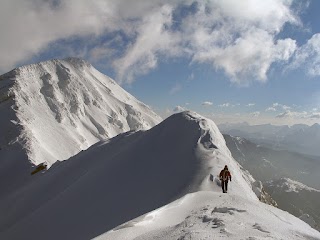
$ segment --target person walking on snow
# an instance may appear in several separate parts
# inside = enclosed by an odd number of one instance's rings
[[[222,189],[223,193],[227,193],[228,182],[229,178],[231,182],[231,175],[228,169],[227,165],[225,165],[224,169],[221,171],[219,177],[220,177]]]

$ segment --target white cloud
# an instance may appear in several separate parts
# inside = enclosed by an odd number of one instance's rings
[[[268,107],[265,111],[277,111],[276,108],[272,107]]]
[[[312,76],[319,76],[320,74],[320,33],[317,33],[312,36],[305,45],[301,46],[296,53],[292,64],[289,68],[299,68],[302,66],[305,68],[307,73]]]
[[[260,116],[260,112],[259,111],[255,111],[257,112],[253,112],[249,114],[253,117],[259,117]]]
[[[169,93],[172,95],[180,91],[182,88],[181,84],[177,83],[170,89]]]
[[[249,107],[255,106],[255,103],[250,103],[245,106]]]
[[[190,81],[194,79],[195,75],[194,77],[194,73],[191,73],[188,78],[189,81],[190,79]]]
[[[166,29],[172,25],[172,17],[173,7],[169,5],[165,5],[149,13],[145,14],[139,26],[136,31],[137,36],[134,43],[127,50],[123,57],[115,61],[113,65],[117,69],[118,75],[118,80],[123,81],[132,82],[137,75],[144,74],[157,67],[159,55],[162,55],[166,57],[173,57],[178,56],[181,50],[179,47],[180,39],[179,35]]]
[[[60,39],[67,39],[76,36],[86,37],[90,35],[100,35],[105,31],[114,31],[122,22],[114,10],[114,6],[106,1],[84,1],[86,0],[51,1],[29,0],[30,1],[8,0],[1,1],[0,16],[0,22],[5,23],[0,25],[1,39],[0,50],[1,54],[0,61],[0,70],[7,70],[15,65],[19,62],[30,58],[34,55],[45,49],[51,43]]]
[[[292,117],[292,112],[291,111],[288,111],[281,113],[276,116],[276,118],[279,118]]]
[[[289,110],[286,110],[286,111],[277,115],[276,118],[306,118],[308,115],[308,113],[304,111],[302,112],[297,112]]]
[[[220,107],[228,107],[233,106],[229,103],[224,103],[220,105],[218,106]]]
[[[179,106],[177,106],[172,110],[175,112],[181,112],[187,110],[185,108],[178,105]]]
[[[316,119],[320,119],[320,112],[316,112],[312,113],[309,117],[309,118]]]
[[[281,107],[285,110],[290,110],[292,108],[286,105],[281,105]]]
[[[273,105],[272,105],[274,108],[279,106],[281,104],[277,103],[273,103]]]
[[[193,61],[200,62],[209,62],[216,68],[224,70],[235,82],[241,83],[245,83],[250,80],[266,81],[266,76],[271,64],[275,62],[288,60],[294,52],[296,48],[296,44],[294,40],[290,39],[281,39],[277,41],[273,40],[285,23],[299,24],[299,21],[290,10],[290,1],[268,1],[268,3],[261,1],[236,1],[228,0],[226,1],[208,1],[200,3],[199,10],[195,16],[190,16],[185,25],[189,35],[193,38],[191,45],[193,53]]]
[[[202,103],[202,105],[207,106],[212,106],[213,104],[213,103],[209,101],[206,101]]]
[[[273,103],[273,105],[265,110],[266,111],[276,111],[280,108],[286,111],[292,109],[291,107],[283,104],[277,103]]]
[[[167,58],[186,57],[197,63],[210,63],[213,68],[222,70],[230,77],[232,81],[241,84],[247,84],[252,81],[266,81],[268,71],[273,63],[288,61],[297,49],[295,39],[279,39],[278,35],[285,24],[301,25],[299,18],[292,9],[292,0],[282,0],[257,1],[249,0],[200,1],[188,0],[155,0],[151,1],[105,0],[69,0],[51,1],[31,0],[27,1],[13,0],[2,0],[0,11],[0,21],[7,23],[0,25],[1,38],[0,51],[0,71],[9,70],[21,61],[25,61],[45,50],[48,46],[56,41],[77,38],[90,38],[97,39],[117,33],[121,33],[122,39],[116,34],[113,42],[123,41],[122,47],[115,50],[113,45],[108,43],[99,45],[100,41],[93,41],[96,46],[84,46],[84,55],[91,59],[111,58],[112,65],[117,73],[117,81],[132,83],[140,74],[145,74],[157,67],[160,59]],[[309,52],[316,52],[318,57],[319,36],[315,35],[296,55],[296,62],[305,59],[303,53],[305,49]],[[313,64],[309,66],[310,73],[318,74],[319,58],[315,56]],[[189,14],[175,14],[181,4],[190,9]]]
[[[286,110],[286,111],[276,116],[276,118],[290,118],[295,119],[293,118],[300,119],[320,119],[320,112],[309,112],[309,113],[305,111],[298,112],[296,111]]]

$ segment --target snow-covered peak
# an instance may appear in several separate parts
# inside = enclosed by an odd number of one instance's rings
[[[305,185],[297,181],[291,180],[293,179],[283,177],[277,180],[273,180],[268,182],[267,183],[270,188],[275,187],[277,187],[277,189],[281,189],[282,191],[289,192],[299,192],[303,190],[307,191],[311,191],[320,192],[320,190],[315,189]]]
[[[215,123],[210,119],[206,118],[195,112],[189,111],[185,111],[175,115],[178,117],[181,115],[181,116],[190,121],[193,121],[197,123],[202,131],[202,135],[199,141],[203,146],[204,148],[209,149],[218,149],[231,158],[231,154],[228,148],[227,148],[225,140],[223,136]]]
[[[18,139],[26,150],[29,158],[35,165],[45,161],[50,165],[59,160],[64,160],[87,148],[99,140],[111,138],[121,133],[132,130],[149,129],[160,122],[161,118],[146,105],[139,101],[119,86],[115,81],[101,73],[84,60],[76,58],[69,58],[62,60],[56,59],[20,67],[0,77],[7,87],[1,96],[13,96],[13,103],[1,109],[1,115],[14,109],[18,120],[14,123],[22,129],[16,136],[12,136],[7,142],[11,142]],[[2,135],[7,135],[7,129],[1,129]],[[10,122],[12,118],[7,117],[4,121]]]
[[[171,116],[149,130],[121,134],[107,141],[102,141],[68,160],[58,163],[30,183],[15,189],[14,193],[1,200],[0,211],[0,239],[20,239],[24,238],[41,239],[45,236],[48,240],[69,238],[70,239],[90,239],[99,236],[103,239],[224,239],[229,237],[233,239],[250,239],[248,237],[278,239],[300,239],[296,236],[320,237],[319,233],[289,214],[260,202],[252,190],[250,175],[232,158],[223,138],[213,121],[192,112],[183,112]],[[233,178],[228,187],[228,193],[222,193],[218,173],[227,164]],[[36,228],[38,234],[33,234]]]

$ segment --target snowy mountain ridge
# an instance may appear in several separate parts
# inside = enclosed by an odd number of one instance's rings
[[[257,201],[263,197],[262,185],[234,160],[221,133],[213,121],[193,112],[184,112],[173,115],[163,121],[145,105],[126,92],[112,80],[99,72],[83,60],[71,58],[63,60],[53,60],[18,68],[0,77],[0,110],[3,115],[0,119],[0,211],[0,239],[79,239],[91,239],[96,237],[104,239],[217,239],[263,239],[320,239],[320,233],[302,221],[287,213]],[[232,175],[227,194],[222,193],[218,174],[227,164]],[[26,156],[35,164],[45,161],[53,167],[41,173],[30,175],[30,165],[26,160]],[[69,158],[68,161],[55,161]]]
[[[119,86],[115,81],[96,70],[93,66],[83,60],[75,58],[69,58],[62,60],[52,60],[20,67],[0,77],[0,99],[1,105],[7,105],[0,110],[10,112],[17,117],[11,122],[12,118],[5,119],[10,127],[1,131],[2,138],[0,142],[3,146],[8,145],[16,139],[23,144],[28,155],[29,160],[35,164],[46,162],[49,166],[58,160],[65,160],[101,140],[111,138],[123,132],[134,130],[149,129],[160,122],[161,118],[146,105],[139,101]],[[9,133],[14,128],[22,129],[14,136]]]
[[[121,134],[109,140],[100,142],[66,161],[59,162],[42,175],[37,175],[32,182],[27,182],[24,186],[0,200],[0,239],[19,239],[23,238],[42,239],[44,235],[47,240],[60,239],[91,239],[95,237],[99,239],[211,239],[260,239],[320,239],[320,233],[299,219],[278,209],[260,202],[252,190],[252,177],[232,157],[221,134],[213,121],[191,112],[184,112],[171,116],[149,130]],[[218,174],[226,164],[229,168],[233,177],[227,194],[222,193]]]

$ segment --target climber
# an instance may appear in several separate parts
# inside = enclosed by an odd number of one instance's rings
[[[229,179],[231,182],[231,175],[228,169],[228,167],[226,164],[224,168],[220,173],[219,176],[220,177],[222,189],[223,193],[227,193],[228,181]]]

